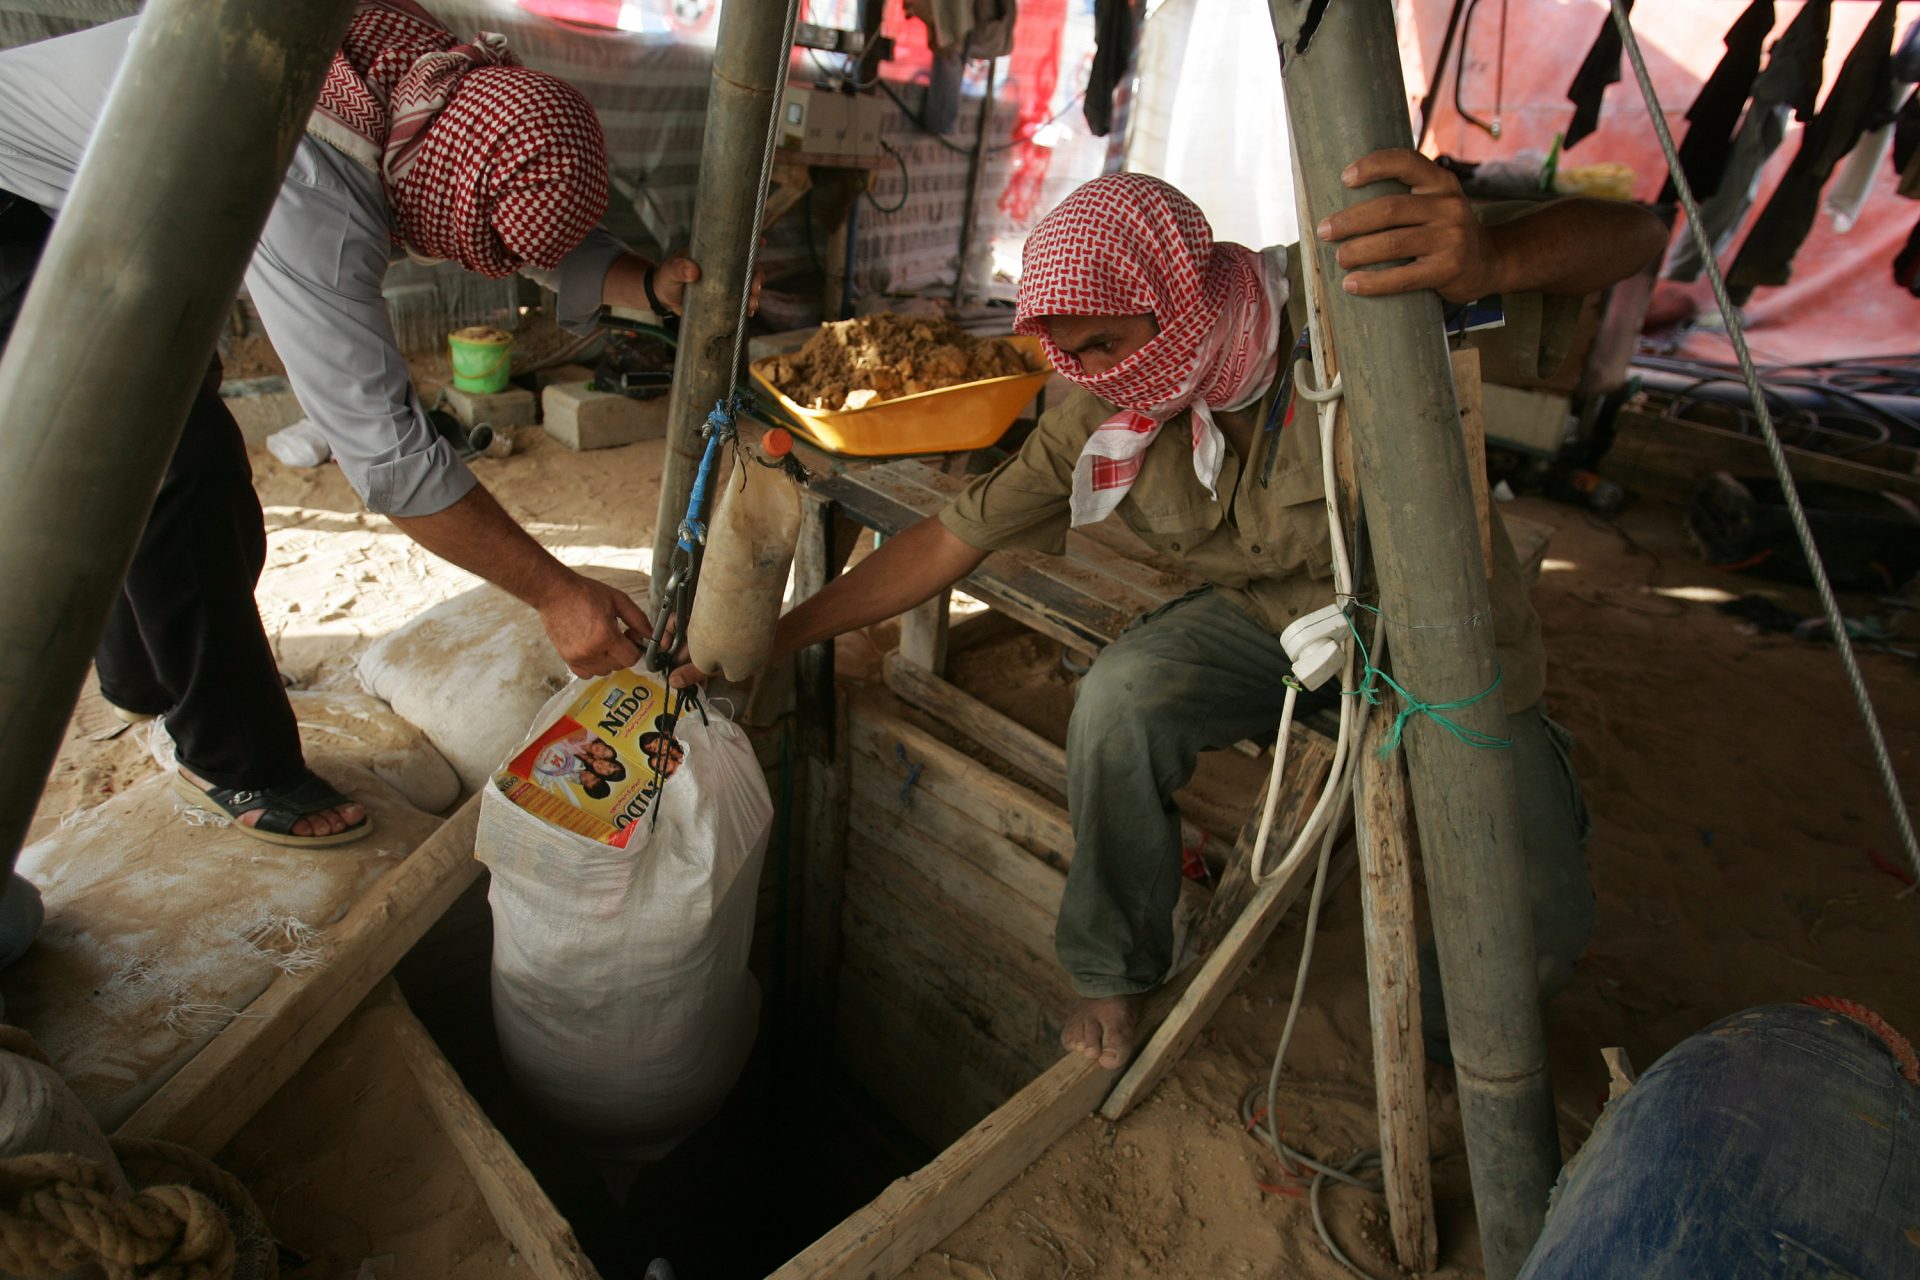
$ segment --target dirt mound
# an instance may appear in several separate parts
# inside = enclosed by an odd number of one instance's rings
[[[787,397],[806,408],[837,411],[863,408],[877,402],[983,379],[1030,372],[1024,353],[1005,340],[976,338],[949,320],[880,314],[826,324],[800,351],[759,360],[753,367]]]

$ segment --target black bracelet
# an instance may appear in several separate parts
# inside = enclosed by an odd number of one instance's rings
[[[643,289],[650,308],[662,328],[670,330],[676,328],[680,318],[678,314],[669,311],[657,294],[654,287],[654,277],[659,265],[654,263],[643,276]]]

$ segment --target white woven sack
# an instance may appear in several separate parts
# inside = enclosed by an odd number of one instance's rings
[[[710,707],[683,715],[674,731],[685,745],[684,762],[666,783],[657,804],[657,822],[644,819],[622,850],[556,828],[518,808],[490,786],[482,802],[476,857],[491,869],[494,930],[492,993],[497,1034],[509,1074],[522,1094],[565,1130],[610,1156],[645,1160],[664,1154],[718,1110],[745,1065],[757,1030],[760,990],[747,968],[761,865],[771,827],[773,805],[745,731]],[[534,720],[536,734],[577,694],[577,681],[556,695]]]

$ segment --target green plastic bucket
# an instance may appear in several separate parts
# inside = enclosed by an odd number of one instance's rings
[[[448,338],[454,386],[463,392],[486,395],[498,393],[506,387],[510,370],[512,335],[490,326],[473,326],[451,333]]]

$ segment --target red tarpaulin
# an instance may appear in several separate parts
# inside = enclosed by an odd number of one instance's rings
[[[1548,149],[1574,113],[1565,93],[1610,9],[1605,0],[1478,0],[1461,60],[1459,42],[1435,103],[1425,150],[1477,161]],[[1744,310],[1752,347],[1761,361],[1796,361],[1920,351],[1920,300],[1893,284],[1890,265],[1920,218],[1920,202],[1897,195],[1897,178],[1889,163],[1881,168],[1856,226],[1840,235],[1823,212],[1795,261],[1794,276],[1785,287],[1757,289]],[[1686,109],[1725,51],[1721,38],[1747,7],[1741,0],[1696,0],[1690,4],[1641,0],[1632,21],[1676,143],[1686,134]],[[1622,56],[1622,81],[1606,90],[1597,130],[1562,158],[1567,167],[1615,160],[1632,167],[1635,197],[1653,200],[1666,179],[1664,160],[1628,61]],[[1424,94],[1453,0],[1399,0],[1403,28],[1411,18],[1410,38],[1403,39],[1409,93]],[[1833,5],[1824,85],[1830,84],[1877,6],[1843,1]],[[1795,121],[1767,167],[1755,208],[1764,207],[1798,146],[1803,126]],[[1465,121],[1453,103],[1455,66],[1464,70],[1463,104],[1474,117],[1490,121],[1498,104],[1502,127],[1498,141]],[[1730,346],[1719,335],[1695,334],[1686,353],[1705,358],[1731,358]],[[1772,40],[1804,6],[1780,0]],[[1896,38],[1920,15],[1920,3],[1899,4]],[[1495,103],[1502,80],[1500,27],[1505,12],[1504,102]],[[1705,277],[1688,289],[1713,309]]]

